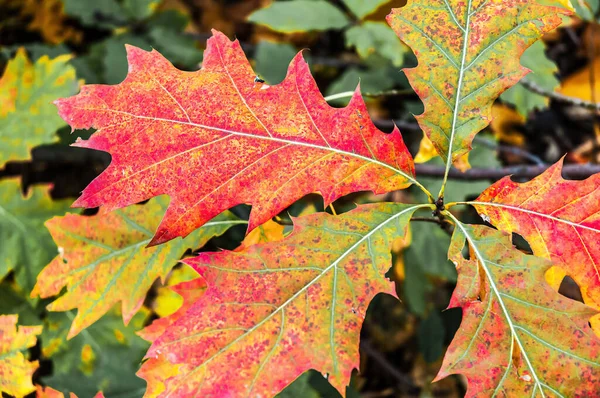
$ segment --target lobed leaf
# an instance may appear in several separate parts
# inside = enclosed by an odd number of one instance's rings
[[[171,318],[172,323],[153,343],[147,355],[153,361],[143,365],[140,374],[149,381],[154,367],[168,361],[181,366],[178,374],[161,382],[164,386],[163,396],[270,396],[277,393],[308,369],[315,369],[325,375],[333,386],[343,395],[353,369],[359,366],[358,349],[361,325],[371,298],[382,291],[394,295],[393,283],[383,276],[391,264],[390,248],[393,240],[404,234],[411,215],[417,209],[428,205],[413,206],[399,204],[382,203],[361,206],[338,217],[320,213],[295,219],[294,232],[284,240],[255,245],[239,252],[203,253],[185,262],[195,268],[206,281],[208,288],[183,314]]]
[[[48,56],[43,56],[33,64],[28,59],[25,50],[21,47],[15,57],[9,61],[3,75],[0,79],[0,137],[1,141],[0,164],[1,169],[8,161],[29,160],[31,149],[36,146],[59,141],[55,131],[65,124],[57,115],[50,102],[56,98],[73,94],[76,90],[78,85],[75,75],[75,69],[68,64],[70,55],[62,55],[50,60]]]
[[[524,51],[544,33],[558,26],[562,20],[558,14],[569,12],[561,8],[542,6],[531,0],[442,0],[420,1],[409,0],[404,8],[394,9],[387,19],[389,24],[403,41],[412,48],[418,60],[418,67],[404,70],[410,83],[424,103],[424,113],[416,117],[420,126],[448,167],[471,149],[472,138],[491,122],[491,104],[503,91],[517,82],[528,73],[528,69],[520,65],[519,60]]]
[[[36,390],[31,381],[31,377],[38,367],[38,361],[28,362],[22,352],[28,348],[34,346],[37,340],[36,335],[40,334],[42,330],[42,326],[19,326],[17,329],[18,315],[0,315],[0,394],[5,393],[20,398]]]
[[[548,259],[561,268],[577,282],[587,303],[595,308],[600,309],[600,230],[600,175],[595,175],[583,181],[565,180],[561,177],[562,160],[528,183],[515,183],[509,177],[505,177],[488,188],[474,202],[470,202],[484,218],[502,231],[518,233],[525,238],[536,256]]]
[[[600,389],[600,341],[588,325],[589,320],[596,312],[582,304],[560,295],[544,282],[544,273],[552,265],[549,261],[522,253],[511,245],[510,235],[484,226],[463,225],[455,219],[456,225],[448,257],[456,263],[459,276],[456,289],[451,299],[450,307],[461,307],[463,311],[462,323],[447,352],[436,380],[455,373],[463,374],[468,380],[467,397],[495,396],[518,397],[594,397]],[[470,254],[468,261],[461,253],[466,239]]]
[[[343,195],[367,189],[379,193],[393,191],[414,183],[414,165],[397,129],[391,134],[383,134],[372,124],[358,88],[348,107],[341,109],[330,108],[321,95],[300,53],[291,62],[286,79],[275,87],[255,82],[255,76],[238,42],[232,42],[223,34],[215,31],[204,54],[203,70],[191,73],[179,71],[157,52],[147,52],[128,46],[129,73],[125,81],[116,86],[91,85],[83,87],[80,95],[56,101],[60,114],[74,128],[98,128],[97,132],[87,141],[79,141],[78,146],[111,152],[112,164],[83,191],[75,206],[94,207],[102,205],[108,211],[163,194],[171,196],[170,205],[150,245],[155,245],[189,233],[223,211],[241,203],[253,205],[249,223],[249,231],[265,222],[308,193],[321,192],[326,205]]]
[[[227,212],[219,216],[184,239],[177,239],[161,247],[145,248],[152,239],[153,232],[166,207],[166,198],[156,198],[142,206],[135,206],[109,213],[104,212],[92,217],[75,215],[54,218],[46,224],[59,249],[59,255],[39,273],[37,282],[31,295],[46,298],[59,294],[65,286],[68,291],[48,306],[49,311],[79,310],[67,337],[74,336],[97,320],[118,302],[122,303],[123,318],[127,323],[142,305],[148,290],[157,278],[164,278],[187,250],[200,248],[210,239],[225,232],[230,226],[247,223]]]

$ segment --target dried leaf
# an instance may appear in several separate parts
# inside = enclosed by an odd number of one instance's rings
[[[331,108],[323,99],[301,55],[296,56],[290,65],[286,79],[275,87],[255,82],[255,76],[237,41],[232,42],[219,32],[215,32],[204,54],[203,70],[191,73],[179,71],[155,51],[150,53],[128,46],[129,76],[118,86],[85,85],[78,96],[56,101],[60,114],[74,128],[99,128],[89,141],[80,141],[77,146],[106,151],[112,155],[112,165],[85,189],[74,205],[88,207],[104,206],[108,211],[163,194],[171,196],[170,205],[150,245],[155,245],[189,233],[223,211],[240,203],[252,204],[249,231],[265,222],[308,193],[321,192],[327,205],[342,195],[368,189],[380,193],[400,189],[414,182],[412,160],[397,130],[386,135],[376,129],[357,90],[349,106],[342,109]]]

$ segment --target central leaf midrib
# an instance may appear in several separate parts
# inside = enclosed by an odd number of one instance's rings
[[[464,74],[466,70],[465,67],[466,57],[468,48],[470,29],[470,23],[472,0],[468,0],[465,25],[464,27],[458,26],[463,32],[463,42],[459,73],[454,104],[453,118],[451,127],[446,164],[443,182],[439,192],[438,197],[443,197],[448,176],[449,170],[453,163],[453,152],[454,140],[456,133],[456,126],[461,100],[461,96]]]
[[[111,109],[101,108],[87,108],[73,107],[76,109],[87,111],[93,111],[112,112],[127,115],[136,118],[191,126],[224,133],[236,136],[247,137],[253,139],[263,140],[306,147],[336,153],[347,156],[356,158],[387,168],[404,177],[413,183],[418,184],[415,178],[407,173],[388,164],[373,158],[371,158],[355,153],[311,143],[299,141],[295,141],[281,138],[258,135],[230,130],[213,126],[204,125],[192,122],[140,115],[133,114],[128,112]],[[117,181],[115,184],[123,181],[141,173],[157,165],[157,162],[130,175]],[[160,160],[162,162],[176,158],[197,148],[190,148],[185,151],[176,154],[166,159]],[[95,193],[100,192],[110,187],[110,185]],[[212,144],[210,142],[201,145]],[[96,127],[100,129],[103,127]]]
[[[473,239],[460,221],[451,214],[448,213],[450,217],[454,220],[457,227],[460,228],[475,253],[485,272],[488,282],[494,293],[507,321],[512,336],[512,340],[516,341],[528,367],[531,372],[536,384],[540,386],[542,397],[546,397],[541,386],[546,384],[541,382],[526,352],[513,323],[512,319],[497,287],[486,264],[486,260],[479,250]]]

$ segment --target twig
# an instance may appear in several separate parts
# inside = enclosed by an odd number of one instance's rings
[[[535,155],[521,148],[515,146],[503,145],[480,136],[476,136],[473,141],[475,144],[479,144],[488,148],[495,150],[499,152],[507,153],[517,155],[529,160],[533,163],[539,166],[544,166],[547,164],[542,159]]]
[[[474,181],[477,180],[497,180],[505,176],[510,175],[520,178],[534,178],[546,170],[550,166],[528,165],[523,166],[512,166],[500,168],[472,168],[464,172],[455,169],[451,169],[449,175],[449,179]],[[586,178],[592,175],[600,172],[600,165],[594,164],[572,164],[563,166],[563,175],[570,178],[579,179]],[[416,176],[443,177],[445,169],[441,166],[436,166],[425,164],[416,164]]]
[[[566,96],[553,91],[548,91],[537,85],[537,84],[525,79],[521,79],[520,83],[523,87],[532,92],[549,98],[555,101],[596,111],[600,111],[600,103],[591,102],[582,100],[578,98]]]
[[[378,350],[374,349],[372,345],[367,341],[362,340],[360,344],[360,348],[365,352],[365,354],[379,364],[386,372],[397,380],[400,391],[408,391],[412,390],[416,388],[412,380],[408,375],[401,372],[382,355]]]

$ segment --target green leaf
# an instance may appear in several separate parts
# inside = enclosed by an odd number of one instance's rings
[[[3,75],[0,79],[0,169],[7,161],[29,160],[31,148],[39,145],[59,141],[55,131],[66,124],[58,115],[52,101],[60,97],[66,97],[75,93],[78,87],[74,68],[69,65],[70,55],[62,55],[52,60],[43,55],[34,65],[28,59],[24,49],[20,49],[14,58],[10,60]]]
[[[160,2],[160,0],[124,0],[123,4],[123,8],[125,12],[129,15],[129,17],[135,20],[142,20],[152,15],[152,14]]]
[[[422,354],[426,362],[432,363],[438,360],[444,351],[445,326],[441,317],[437,311],[432,311],[427,318],[420,322],[417,333],[419,350]]]
[[[382,5],[388,2],[390,0],[342,0],[350,10],[357,18],[362,19],[375,11]]]
[[[555,75],[558,70],[554,62],[548,59],[545,53],[545,47],[542,41],[536,42],[524,52],[521,58],[522,65],[532,70],[530,74],[525,77],[525,79],[532,82],[546,90],[552,92],[559,86],[559,82]],[[533,93],[520,85],[515,85],[503,93],[500,98],[504,101],[515,105],[516,109],[521,115],[526,116],[535,109],[541,109],[547,107],[549,102],[549,98]]]
[[[84,25],[106,28],[110,28],[118,26],[125,25],[126,21],[123,17],[123,10],[120,4],[115,0],[62,0],[64,7],[64,12],[68,15],[80,19]]]
[[[407,46],[402,43],[391,29],[384,22],[372,22],[368,21],[360,25],[353,26],[345,32],[346,36],[346,43],[348,47],[356,47],[358,54],[363,58],[367,58],[374,53],[378,53],[391,61],[394,66],[402,66],[405,54],[409,51]]]
[[[361,91],[375,93],[390,89],[395,86],[396,81],[394,77],[384,69],[374,69],[362,70],[355,67],[351,67],[346,70],[339,78],[329,85],[327,91],[327,95],[337,94],[338,93],[355,90],[360,81]],[[330,103],[339,104],[348,104],[349,98],[330,101]]]
[[[112,311],[75,338],[67,340],[67,336],[74,314],[70,312],[62,313],[49,313],[41,336],[43,357],[52,360],[52,375],[43,379],[44,383],[66,394],[72,392],[81,397],[92,397],[101,389],[107,397],[142,397],[146,383],[135,375],[139,367],[148,344],[134,333],[143,326],[149,312],[139,312],[128,326],[124,326],[120,315]]]
[[[456,282],[457,276],[454,265],[447,259],[447,251],[450,241],[450,237],[441,228],[437,227],[432,228],[431,224],[420,222],[412,222],[410,226],[411,232],[411,245],[406,249],[406,253],[415,253],[416,263],[409,263],[405,260],[406,267],[418,266],[424,274],[452,282]]]
[[[255,55],[255,69],[259,76],[270,84],[276,84],[282,81],[286,75],[288,65],[296,54],[296,49],[289,44],[281,43],[276,43],[262,40],[257,44]]]
[[[50,197],[48,187],[35,186],[31,188],[27,197],[22,197],[20,182],[16,179],[8,179],[0,182],[0,279],[4,278],[13,269],[17,283],[29,294],[35,283],[37,274],[58,252],[56,247],[48,231],[44,226],[45,221],[55,216],[64,214],[69,210],[70,200],[53,201]]]
[[[312,1],[304,0],[292,0],[283,2],[276,2],[268,7],[260,9],[254,12],[248,17],[248,21],[266,26],[275,31],[286,33],[290,33],[310,31],[321,31],[331,29],[341,29],[348,25],[349,21],[345,14],[339,9],[330,3],[323,0]]]

